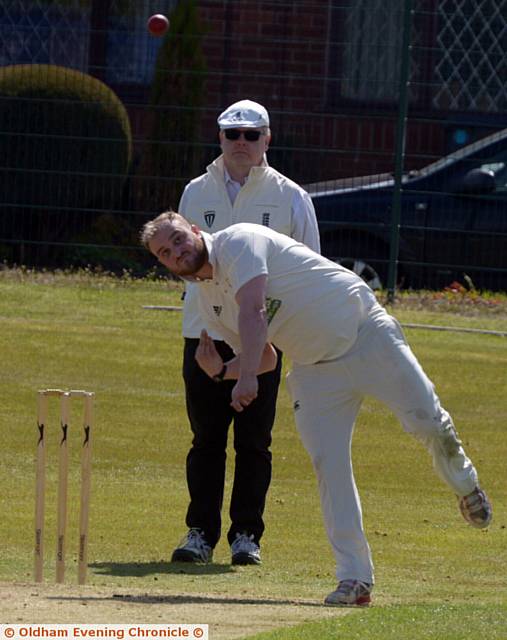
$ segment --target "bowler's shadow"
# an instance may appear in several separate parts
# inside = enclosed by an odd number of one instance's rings
[[[234,569],[228,564],[210,563],[212,564],[200,564],[160,561],[158,562],[138,563],[134,562],[128,563],[111,562],[95,563],[89,565],[89,568],[93,570],[97,575],[101,575],[127,577],[143,577],[156,574],[177,574],[200,575],[216,575],[234,572]]]
[[[208,604],[231,605],[250,605],[257,606],[261,605],[276,606],[304,606],[321,608],[326,606],[320,602],[280,598],[268,598],[217,596],[185,595],[181,594],[165,595],[156,595],[144,594],[140,595],[122,594],[113,594],[109,596],[84,595],[76,596],[48,596],[48,600],[68,601],[95,602],[95,603],[111,601],[143,605],[167,604],[171,605]]]

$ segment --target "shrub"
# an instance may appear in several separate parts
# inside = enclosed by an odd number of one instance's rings
[[[127,112],[118,97],[104,84],[91,76],[69,68],[50,65],[15,65],[0,69],[0,137],[2,152],[2,199],[5,210],[9,212],[9,222],[4,221],[4,235],[20,242],[63,242],[90,226],[96,210],[114,208],[119,201],[131,160],[132,148],[130,125]]]

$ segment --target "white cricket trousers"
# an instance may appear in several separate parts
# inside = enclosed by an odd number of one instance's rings
[[[425,444],[432,456],[435,470],[456,495],[462,496],[471,493],[477,484],[477,473],[464,451],[458,439],[450,416],[441,406],[432,384],[409,347],[398,322],[377,304],[360,327],[357,340],[346,354],[333,361],[307,365],[295,365],[287,377],[288,387],[294,404],[296,424],[303,443],[311,458],[317,477],[325,526],[336,560],[338,581],[351,578],[374,583],[372,556],[363,529],[361,505],[353,474],[351,455],[351,443],[354,424],[364,396],[371,395],[383,402],[396,414],[406,431],[412,434]]]

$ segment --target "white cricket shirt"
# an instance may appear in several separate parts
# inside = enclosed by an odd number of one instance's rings
[[[378,304],[372,291],[359,276],[314,252],[303,244],[268,228],[241,222],[213,235],[203,233],[213,271],[213,279],[197,283],[201,312],[209,327],[217,330],[237,353],[241,352],[238,322],[239,307],[234,297],[242,286],[259,275],[267,275],[266,307],[268,322],[268,340],[289,356],[295,363],[306,364],[335,359],[347,351],[356,339],[360,321],[366,311]]]

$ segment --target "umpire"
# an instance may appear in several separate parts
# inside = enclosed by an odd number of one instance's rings
[[[259,393],[257,399],[243,412],[237,413],[230,406],[233,381],[217,384],[206,375],[194,359],[200,335],[205,325],[198,311],[196,286],[188,282],[185,294],[183,322],[184,349],[183,366],[187,411],[193,438],[186,465],[190,502],[186,517],[187,533],[172,554],[172,561],[209,562],[221,533],[221,512],[224,490],[228,429],[232,422],[234,430],[235,468],[230,508],[231,524],[227,535],[233,564],[257,564],[261,563],[260,542],[264,529],[263,514],[266,496],[271,481],[271,437],[281,370],[281,357],[275,370],[259,375]],[[303,189],[268,165],[266,155],[271,139],[269,115],[263,106],[250,100],[241,100],[227,108],[218,118],[219,138],[222,154],[207,167],[206,173],[193,180],[185,187],[178,210],[191,222],[210,233],[219,231],[239,222],[255,223],[266,226],[302,242],[316,252],[320,252],[318,229],[312,201]],[[218,334],[210,332],[219,353],[225,361],[234,356],[231,350]]]

